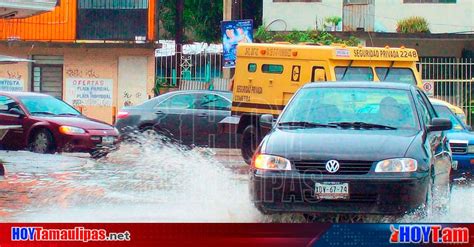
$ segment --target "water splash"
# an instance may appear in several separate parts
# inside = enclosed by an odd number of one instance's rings
[[[260,221],[260,215],[251,203],[248,194],[248,179],[246,174],[237,174],[230,168],[222,164],[210,149],[192,149],[174,144],[159,136],[136,135],[133,143],[121,145],[120,150],[96,162],[90,159],[67,157],[60,155],[41,156],[36,165],[10,157],[6,159],[11,164],[15,164],[17,170],[8,179],[17,183],[26,181],[34,182],[29,191],[27,206],[19,208],[11,219],[21,221],[103,221],[107,222],[122,221],[172,222],[249,222]]]
[[[249,198],[247,168],[236,154],[220,155],[209,149],[191,148],[178,145],[160,136],[139,134],[133,137],[133,143],[123,144],[119,150],[100,160],[96,161],[81,155],[40,155],[27,152],[0,152],[0,159],[6,162],[7,176],[0,179],[1,205],[0,220],[5,221],[40,222],[286,222],[291,223],[308,222],[301,214],[279,214],[268,216],[261,215],[254,207]],[[474,185],[468,183],[463,185],[456,185],[453,189],[449,213],[424,218],[416,213],[409,214],[401,218],[381,217],[346,217],[325,215],[315,221],[322,222],[473,222]]]

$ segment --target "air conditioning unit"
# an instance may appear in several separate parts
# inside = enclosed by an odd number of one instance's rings
[[[344,5],[355,5],[359,4],[360,5],[364,5],[373,4],[373,0],[344,0]]]

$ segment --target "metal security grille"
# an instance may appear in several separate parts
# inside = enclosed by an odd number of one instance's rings
[[[156,57],[156,82],[155,89],[159,90],[161,88],[174,88],[182,90],[206,89],[217,90],[228,90],[229,79],[224,79],[222,65],[223,65],[221,52],[205,52],[207,51],[197,52],[193,51],[175,52],[173,47],[165,51],[159,51],[160,54]]]
[[[39,56],[33,56],[34,61],[32,68],[33,77],[32,84],[32,91],[35,92],[44,93],[53,96],[57,98],[62,99],[63,93],[63,56],[45,56],[41,55]]]
[[[473,124],[474,110],[473,88],[474,76],[474,60],[471,58],[451,58],[421,58],[418,67],[423,81],[432,83],[434,89],[432,97],[446,101],[463,109],[466,114],[468,123]]]

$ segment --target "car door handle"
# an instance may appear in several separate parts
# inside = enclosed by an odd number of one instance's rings
[[[204,113],[201,113],[196,116],[200,117],[208,117],[208,114]]]
[[[162,115],[165,113],[161,111],[156,111],[155,114],[158,115]]]

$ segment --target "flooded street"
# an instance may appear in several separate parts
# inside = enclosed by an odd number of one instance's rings
[[[303,217],[293,216],[278,216],[270,218],[262,215],[255,209],[249,199],[247,165],[242,161],[238,150],[185,149],[168,144],[159,145],[143,142],[145,143],[123,145],[118,151],[101,160],[94,160],[83,154],[41,155],[23,151],[15,152],[0,151],[0,158],[5,164],[6,176],[0,179],[0,221],[29,222],[276,222],[304,222]],[[474,187],[470,185],[457,185],[453,190],[450,214],[421,219],[411,215],[404,216],[400,221],[407,222],[419,221],[426,222],[473,222]]]
[[[0,160],[4,161],[7,175],[0,182],[0,221],[43,221],[118,222],[250,222],[259,221],[259,214],[250,203],[247,186],[247,169],[237,152],[222,150],[218,155],[209,150],[184,150],[171,145],[157,147],[157,145],[130,145],[124,146],[117,152],[104,159],[96,161],[84,155],[41,155],[28,152],[0,152]]]

